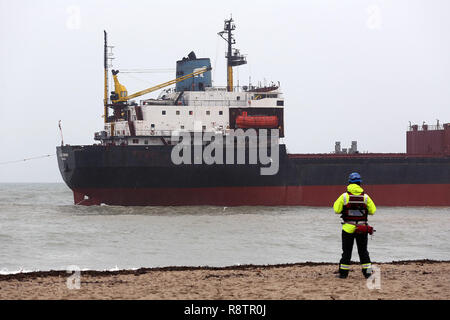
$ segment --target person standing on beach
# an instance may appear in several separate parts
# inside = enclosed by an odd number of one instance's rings
[[[362,180],[359,173],[355,172],[349,175],[347,192],[343,193],[334,203],[333,208],[336,214],[340,214],[343,220],[342,235],[342,257],[339,264],[339,278],[347,278],[351,259],[353,245],[355,238],[362,268],[362,272],[365,278],[369,278],[372,273],[372,267],[371,262],[367,248],[368,238],[368,234],[372,234],[373,228],[368,225],[368,215],[373,215],[376,210],[376,206],[370,197],[366,194],[361,186]]]

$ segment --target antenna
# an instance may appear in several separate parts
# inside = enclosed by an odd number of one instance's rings
[[[112,67],[112,60],[114,59],[112,50],[113,46],[108,46],[107,39],[107,33],[105,29],[104,32],[104,122],[107,123],[108,121],[108,108],[110,104],[110,100],[108,95],[109,89],[109,82],[108,73],[109,67]]]
[[[104,122],[107,123],[108,121],[108,106],[109,102],[108,95],[108,60],[107,56],[108,56],[107,35],[107,33],[104,29]]]
[[[233,72],[232,67],[241,65],[247,63],[245,56],[241,55],[238,49],[233,49],[232,45],[236,43],[236,42],[233,36],[232,31],[236,29],[234,22],[231,16],[230,19],[224,21],[224,30],[217,34],[222,37],[228,44],[228,49],[226,53],[227,63],[227,91],[232,92],[233,90]],[[226,37],[223,35],[226,34]]]

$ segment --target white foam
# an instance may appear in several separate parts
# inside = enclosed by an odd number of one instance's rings
[[[6,268],[2,268],[1,270],[0,268],[0,275],[18,274],[23,273],[28,273],[35,272],[38,270],[29,270],[21,268],[18,270],[10,271]]]

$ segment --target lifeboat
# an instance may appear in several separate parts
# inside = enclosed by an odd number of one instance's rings
[[[276,116],[269,116],[257,115],[251,116],[247,115],[247,112],[243,112],[242,114],[236,117],[236,124],[238,128],[277,128],[278,126],[278,117]]]

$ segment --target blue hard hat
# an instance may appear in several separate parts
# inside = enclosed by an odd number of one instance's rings
[[[356,172],[354,172],[350,174],[348,180],[349,183],[361,183],[362,181],[360,174]]]

